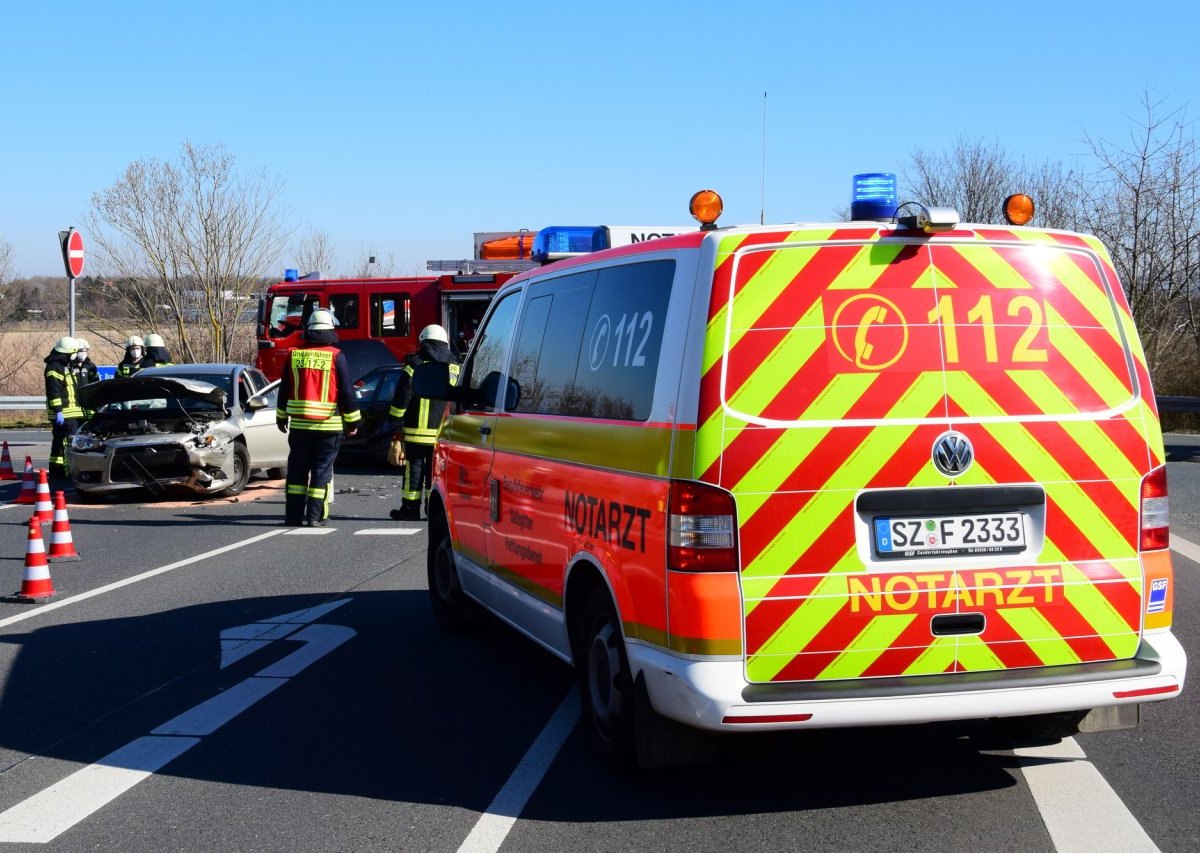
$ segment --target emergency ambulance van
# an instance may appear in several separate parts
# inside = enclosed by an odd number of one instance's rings
[[[1178,696],[1184,684],[1186,656],[1171,630],[1173,593],[1164,451],[1151,383],[1131,313],[1105,247],[1088,235],[1013,226],[959,224],[955,211],[877,199],[867,186],[849,223],[717,228],[720,198],[708,190],[693,198],[695,232],[557,261],[516,277],[498,291],[463,367],[460,384],[451,388],[444,364],[421,367],[413,381],[417,394],[451,400],[436,449],[429,517],[428,577],[433,610],[444,628],[466,630],[488,610],[578,669],[585,725],[601,755],[612,763],[668,764],[711,755],[712,733],[994,718],[1017,736],[1050,737],[1137,725],[1140,704]],[[1033,203],[1014,196],[1010,222],[1029,221]]]

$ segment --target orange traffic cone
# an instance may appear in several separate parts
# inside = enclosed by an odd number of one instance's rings
[[[41,523],[53,521],[54,509],[48,483],[48,473],[46,469],[39,469],[38,478],[34,516]]]
[[[24,470],[22,488],[17,498],[12,503],[19,505],[33,505],[36,501],[36,475],[33,466],[31,457],[27,455]]]
[[[4,440],[0,456],[0,481],[14,481],[19,479],[15,473],[10,454],[8,442]]]
[[[54,595],[54,590],[48,567],[39,521],[35,516],[29,520],[28,540],[24,575],[21,589],[13,598],[30,601],[47,598]]]
[[[76,561],[80,559],[80,555],[74,545],[66,505],[65,495],[63,491],[57,491],[55,495],[55,501],[49,551],[47,555],[49,561],[53,562],[62,561]]]

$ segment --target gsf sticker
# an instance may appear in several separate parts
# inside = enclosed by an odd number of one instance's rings
[[[1150,594],[1146,609],[1146,613],[1160,613],[1165,611],[1169,581],[1167,578],[1157,578],[1152,581],[1150,587]]]
[[[594,372],[607,367],[643,367],[646,363],[645,350],[655,323],[653,312],[641,312],[623,313],[614,324],[608,314],[601,315],[593,327],[589,345],[589,367]]]

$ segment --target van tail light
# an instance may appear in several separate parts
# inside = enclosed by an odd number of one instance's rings
[[[700,482],[679,480],[672,480],[670,485],[668,547],[668,568],[673,571],[694,572],[730,572],[739,570],[736,529],[736,509],[733,496],[726,490]]]
[[[1140,549],[1144,551],[1169,549],[1169,505],[1166,469],[1165,465],[1152,471],[1143,478],[1141,486],[1140,529]]]

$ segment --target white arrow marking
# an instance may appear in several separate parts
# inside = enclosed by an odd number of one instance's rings
[[[141,737],[0,814],[0,842],[47,843],[162,768],[249,707],[287,683],[289,679],[357,634],[345,625],[308,624],[352,600],[347,598],[222,631],[222,668],[279,638],[301,641],[304,645],[288,656],[154,729],[150,736]]]

